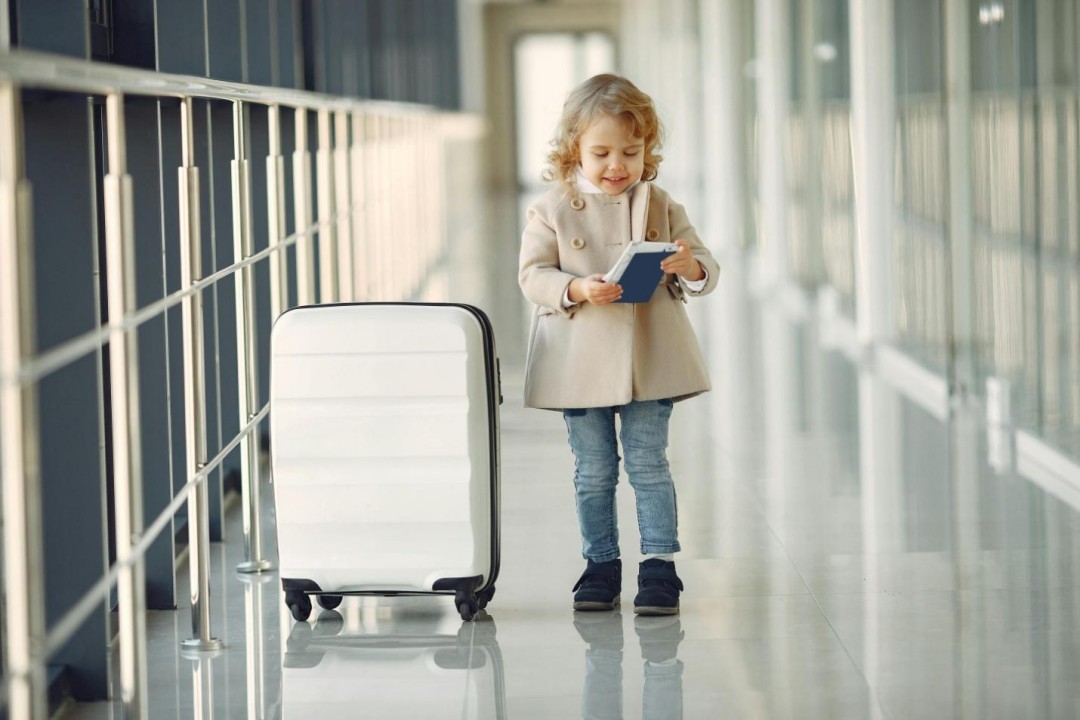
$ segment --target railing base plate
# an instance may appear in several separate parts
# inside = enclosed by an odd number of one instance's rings
[[[258,573],[273,569],[273,566],[271,562],[267,560],[256,560],[241,563],[236,567],[236,571],[240,573]]]
[[[181,641],[181,655],[188,659],[204,659],[208,657],[208,654],[217,654],[224,650],[224,645],[220,639],[215,638],[211,638],[204,640],[197,638],[192,638]]]

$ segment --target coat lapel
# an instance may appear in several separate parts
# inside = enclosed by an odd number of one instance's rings
[[[632,189],[631,204],[631,243],[639,243],[645,240],[645,229],[648,213],[649,199],[651,183],[647,182],[640,182]]]

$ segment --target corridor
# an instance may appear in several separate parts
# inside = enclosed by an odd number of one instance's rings
[[[537,719],[967,720],[1080,718],[1080,0],[199,0],[0,1],[0,718],[15,720]],[[463,622],[448,597],[354,597],[297,623],[284,606],[278,558],[276,489],[272,449],[271,337],[277,317],[297,306],[402,302],[475,304],[491,317],[501,366],[501,566],[494,597],[476,622]],[[715,292],[687,303],[713,389],[674,407],[668,453],[677,488],[681,613],[667,617],[634,616],[639,534],[629,482],[618,484],[624,602],[615,612],[574,613],[571,588],[584,570],[567,428],[559,413],[523,408],[525,357],[532,307],[517,284],[525,209],[545,189],[554,129],[572,87],[607,72],[627,77],[651,99],[664,131],[658,148],[616,126],[618,184],[663,154],[646,214],[620,216],[651,240],[672,232],[676,200],[720,266]],[[610,147],[569,139],[561,168],[595,174]],[[326,530],[351,504],[297,482],[294,496],[325,503],[308,518]],[[432,502],[428,528],[475,521],[479,494],[456,509]],[[565,233],[570,248],[613,248],[608,226]],[[321,374],[335,403],[341,377],[359,377],[382,396],[382,375],[368,364],[353,373]],[[366,547],[393,568],[420,559]],[[444,453],[426,476],[446,486]],[[390,426],[366,408],[367,428]],[[321,406],[306,418],[339,422]],[[300,445],[323,432],[308,421]]]

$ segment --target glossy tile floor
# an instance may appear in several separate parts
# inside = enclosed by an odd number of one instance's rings
[[[713,365],[714,393],[677,405],[669,453],[678,488],[683,551],[676,560],[686,586],[680,617],[636,618],[630,609],[635,586],[631,569],[624,584],[625,609],[611,614],[574,614],[570,589],[582,569],[572,492],[572,464],[560,415],[521,408],[520,331],[524,310],[505,288],[497,288],[496,323],[511,337],[504,346],[502,570],[489,612],[475,623],[462,624],[447,598],[352,599],[299,625],[287,617],[274,573],[254,578],[235,574],[243,546],[238,513],[230,515],[229,543],[213,548],[213,630],[227,645],[218,657],[189,660],[179,654],[179,642],[190,634],[188,610],[151,614],[148,622],[151,718],[651,718],[1080,718],[1080,514],[1011,470],[1008,438],[989,438],[976,410],[960,409],[946,426],[895,393],[887,383],[821,347],[816,329],[746,299],[737,271],[696,318]],[[619,497],[624,562],[633,567],[638,558],[632,494],[624,481]],[[119,718],[118,710],[102,704],[73,707],[66,718]],[[270,554],[274,552],[272,486],[266,486],[266,535]]]

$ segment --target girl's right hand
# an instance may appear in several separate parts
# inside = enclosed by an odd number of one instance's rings
[[[572,281],[569,288],[569,299],[575,303],[586,301],[595,305],[603,305],[615,302],[622,296],[622,289],[620,285],[603,281],[603,274],[595,274],[582,278],[578,278]]]

